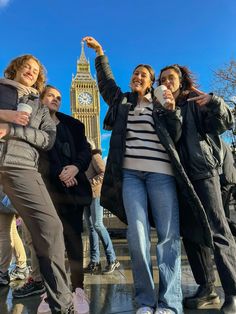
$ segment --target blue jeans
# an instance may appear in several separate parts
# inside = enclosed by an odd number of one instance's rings
[[[183,314],[182,303],[181,276],[181,246],[179,230],[179,212],[175,181],[174,177],[163,174],[123,169],[123,200],[128,222],[127,238],[131,256],[132,268],[135,290],[135,298],[136,302],[139,307],[143,306],[168,308],[172,313]],[[155,289],[150,251],[151,246],[150,237],[150,225],[148,217],[148,200],[156,228],[158,243],[156,247],[157,259],[159,271],[159,293],[158,298]]]
[[[90,249],[90,261],[98,263],[100,261],[99,238],[102,242],[104,249],[107,261],[109,263],[113,262],[116,258],[111,239],[109,234],[106,228],[103,223],[103,209],[100,205],[100,198],[93,198],[92,202],[90,207],[86,207],[84,211],[84,215],[88,228],[89,233]]]

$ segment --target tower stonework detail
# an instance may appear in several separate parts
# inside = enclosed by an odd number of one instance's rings
[[[100,102],[99,93],[96,81],[91,74],[89,61],[86,58],[84,51],[84,44],[82,41],[81,45],[82,45],[80,58],[77,61],[77,70],[76,74],[72,79],[70,93],[71,111],[74,118],[78,119],[84,123],[85,127],[85,132],[88,139],[93,139],[97,148],[101,148],[100,129]]]

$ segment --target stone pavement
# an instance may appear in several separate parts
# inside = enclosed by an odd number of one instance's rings
[[[135,305],[133,299],[133,284],[130,266],[130,260],[127,246],[127,242],[125,238],[119,238],[113,237],[113,242],[117,257],[121,264],[121,268],[110,275],[101,275],[103,274],[94,275],[86,274],[85,279],[85,289],[91,301],[90,306],[90,314],[119,314],[123,313],[130,314],[135,314]],[[36,296],[23,299],[12,299],[12,288],[23,284],[23,282],[20,281],[13,283],[12,282],[10,287],[0,287],[0,314],[7,314],[11,313],[16,314],[36,314],[38,305],[40,302],[40,297]],[[197,287],[195,283],[183,249],[182,260],[182,285],[184,296],[191,295],[195,291]],[[186,310],[185,314],[213,314],[220,313],[219,309],[220,305],[213,308],[205,310]],[[85,265],[89,262],[88,257],[88,252],[89,248],[88,241],[88,237],[84,236]],[[219,280],[216,281],[217,289],[223,300],[223,295]],[[157,267],[154,267],[154,276],[158,286],[158,276]],[[153,265],[156,265],[155,257],[154,253],[155,249],[153,245],[152,252]],[[104,254],[101,261],[104,268],[106,265]],[[156,243],[156,239],[154,234],[153,244]],[[100,252],[103,252],[102,247]]]

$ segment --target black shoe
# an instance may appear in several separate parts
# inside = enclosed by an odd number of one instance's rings
[[[236,296],[232,295],[232,297],[230,294],[229,296],[225,296],[225,300],[222,307],[221,308],[221,312],[225,314],[235,314],[236,312]]]
[[[10,278],[8,272],[8,271],[4,273],[0,271],[0,286],[7,286],[10,282]]]
[[[201,309],[209,305],[219,304],[220,303],[220,299],[218,295],[215,290],[215,287],[212,285],[200,285],[198,288],[197,292],[193,296],[184,298],[183,303],[185,308],[194,309]]]
[[[103,274],[109,274],[113,273],[115,269],[119,268],[120,264],[118,260],[116,260],[108,264],[103,272]]]
[[[85,273],[88,273],[93,274],[101,272],[101,263],[91,262],[90,262],[86,268],[84,270]]]
[[[14,298],[21,298],[28,297],[34,295],[39,295],[43,294],[46,290],[43,282],[41,281],[38,282],[33,280],[32,278],[29,278],[27,282],[21,287],[17,289],[13,290],[12,294]]]

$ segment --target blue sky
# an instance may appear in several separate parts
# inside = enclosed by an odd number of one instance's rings
[[[129,81],[133,68],[140,63],[150,63],[158,73],[159,68],[172,63],[178,63],[186,65],[196,74],[201,89],[207,92],[211,90],[211,84],[214,70],[222,66],[232,58],[236,58],[236,0],[178,0],[161,1],[157,0],[121,0],[117,1],[109,0],[68,1],[56,0],[42,0],[38,1],[26,0],[0,0],[0,28],[1,32],[0,57],[0,72],[2,76],[4,69],[11,59],[21,54],[31,53],[38,57],[48,70],[48,83],[55,85],[62,91],[63,99],[61,111],[70,114],[70,104],[69,93],[72,75],[76,70],[76,61],[80,54],[81,48],[81,38],[86,35],[91,35],[101,42],[108,56],[115,76],[118,83],[126,92],[129,88]],[[102,143],[104,157],[107,153],[109,135],[102,130]],[[94,75],[94,61],[95,53],[87,48],[85,52],[90,61],[92,73]],[[101,121],[107,108],[101,99]]]

